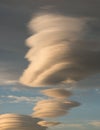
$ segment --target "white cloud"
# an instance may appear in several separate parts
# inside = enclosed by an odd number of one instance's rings
[[[2,102],[0,103],[5,103],[5,101],[3,101],[4,98],[6,98],[6,102],[12,103],[17,103],[24,102],[33,104],[33,103],[38,101],[42,99],[42,97],[30,97],[20,96],[10,95],[6,96],[2,95],[0,97],[2,100],[1,100]]]

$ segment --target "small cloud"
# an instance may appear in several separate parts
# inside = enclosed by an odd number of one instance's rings
[[[41,121],[37,123],[42,126],[49,127],[55,126],[61,124],[60,122],[51,122],[45,121]]]
[[[61,124],[58,126],[56,126],[61,128],[65,127],[64,128],[68,127],[72,128],[70,127],[74,128],[78,128],[83,129],[85,127],[81,124],[63,124],[65,123]]]
[[[42,99],[41,97],[32,97],[18,96],[13,95],[9,95],[7,96],[0,96],[2,99],[3,100],[5,98],[9,99],[7,100],[9,101],[6,100],[6,102],[13,103],[17,103],[24,102],[33,104],[33,103],[38,101]],[[4,102],[2,101],[2,103],[5,103],[5,100]]]
[[[95,127],[100,127],[100,121],[91,121],[89,124]]]
[[[16,85],[16,84],[20,82],[16,80],[10,80],[4,79],[0,79],[0,85]]]
[[[71,92],[66,90],[67,89],[59,88],[54,88],[52,89],[48,89],[41,91],[44,95],[51,96],[49,97],[59,98],[64,99],[62,98],[67,98],[73,94]]]

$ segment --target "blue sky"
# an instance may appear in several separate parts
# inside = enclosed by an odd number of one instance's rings
[[[82,16],[94,18],[95,17],[98,21],[96,25],[92,30],[89,36],[86,37],[93,39],[94,38],[98,40],[100,45],[100,24],[99,26],[100,18],[100,1],[98,0],[93,0],[92,2],[89,0],[76,0],[76,3],[74,0],[70,0],[70,2],[67,0],[56,0],[52,1],[48,0],[25,0],[19,1],[21,0],[14,0],[12,3],[12,0],[6,1],[8,0],[0,0],[0,114],[8,113],[27,114],[31,114],[36,102],[42,99],[46,99],[47,97],[42,95],[40,92],[41,88],[29,88],[20,84],[17,82],[23,71],[27,66],[28,64],[27,60],[24,57],[28,49],[25,45],[25,40],[30,34],[30,33],[27,27],[27,23],[28,23],[32,15],[36,15],[34,14],[41,11],[46,12],[50,12],[52,13],[57,12],[63,14],[67,16],[76,17],[82,17]],[[69,114],[64,116],[65,117],[55,118],[54,120],[60,121],[64,123],[64,124],[54,127],[52,127],[52,130],[79,130],[83,129],[86,130],[99,130],[100,128],[100,124],[98,125],[94,125],[97,123],[93,123],[99,121],[100,123],[100,74],[98,73],[96,74],[91,76],[75,84],[75,87],[72,88],[72,92],[75,94],[70,98],[70,100],[74,100],[79,102],[82,104],[78,107],[74,108],[70,110]],[[98,63],[100,62],[99,60]]]

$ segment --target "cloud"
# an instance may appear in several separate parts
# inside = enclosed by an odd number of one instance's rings
[[[0,85],[15,85],[19,82],[16,80],[10,80],[4,79],[0,79]]]
[[[62,116],[66,115],[71,108],[76,107],[80,105],[78,102],[61,100],[51,99],[47,99],[49,100],[45,100],[39,101],[33,109],[34,111],[33,116],[36,117],[42,118],[49,117],[50,118],[55,117]]]
[[[7,98],[6,99],[7,104],[8,102],[11,103],[18,103],[22,102],[29,103],[33,104],[33,103],[38,101],[43,99],[40,97],[31,97],[19,96],[11,95],[5,96],[1,95],[0,97],[2,100],[1,100],[3,104],[4,102],[5,104],[5,100],[3,101],[3,99]]]
[[[73,94],[71,92],[66,90],[67,89],[59,88],[54,88],[52,89],[47,89],[40,91],[45,95],[46,95],[50,97],[59,98],[59,99],[62,98],[60,99],[67,98]]]
[[[1,65],[0,70],[1,75],[0,76],[0,86],[13,85],[15,85],[19,83],[19,81],[17,79],[11,78],[10,74],[8,74],[12,72],[9,72],[6,68],[8,67],[2,67],[3,65]],[[2,64],[2,62],[0,63]],[[13,75],[13,77],[14,77],[14,76]]]
[[[46,14],[42,15],[39,15],[30,21],[29,26],[30,30],[36,33],[30,37],[26,40],[26,43],[30,48],[26,56],[30,63],[28,67],[24,72],[20,79],[20,82],[28,86],[35,87],[54,85],[66,83],[71,83],[79,81],[88,77],[95,74],[100,72],[100,58],[99,60],[100,54],[100,46],[99,42],[93,39],[85,37],[88,35],[89,28],[88,27],[88,23],[91,22],[95,21],[95,20],[87,18],[75,18],[52,14]]]
[[[82,125],[84,124],[71,124],[73,123],[67,124],[68,123],[64,124],[65,123],[61,124],[55,127],[64,128],[68,128],[66,127],[75,128],[79,128],[82,129],[80,128],[84,129],[86,128]]]
[[[38,121],[41,121],[41,119],[33,118],[31,116],[25,115],[11,114],[2,114],[4,115],[0,115],[0,130],[46,130],[47,127],[44,127],[37,124]]]
[[[38,101],[36,105],[33,109],[33,115],[34,117],[43,118],[52,118],[66,115],[69,111],[71,108],[76,107],[80,105],[80,103],[74,101],[70,101],[65,99],[71,96],[71,92],[59,87],[63,85],[63,84],[67,87],[66,83],[67,84],[74,83],[80,81],[89,77],[90,76],[100,72],[100,46],[98,38],[99,35],[94,35],[96,36],[95,38],[91,36],[92,33],[92,36],[94,31],[93,31],[96,26],[94,26],[96,22],[99,23],[95,20],[97,19],[82,17],[78,18],[72,17],[67,17],[63,15],[55,14],[40,14],[36,16],[30,21],[30,22],[28,26],[32,33],[32,37],[31,35],[27,40],[26,38],[26,44],[29,48],[29,50],[25,57],[29,61],[29,65],[28,66],[25,70],[20,78],[20,83],[24,84],[24,85],[32,87],[51,87],[57,86],[57,88],[50,89],[46,90],[43,90],[42,93],[47,96],[54,97],[46,100]],[[50,123],[44,122],[44,125],[52,125],[52,123]],[[71,127],[76,126],[72,124],[67,127]],[[75,125],[77,126],[75,127],[80,127],[80,125]]]
[[[49,127],[55,126],[61,124],[60,122],[51,122],[45,121],[41,121],[37,123],[42,126]]]
[[[100,127],[100,121],[91,121],[89,124],[95,127]]]

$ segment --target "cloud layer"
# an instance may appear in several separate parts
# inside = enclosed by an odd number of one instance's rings
[[[46,130],[46,127],[41,126],[37,124],[38,121],[42,121],[41,120],[36,118],[31,118],[33,117],[25,115],[11,114],[2,114],[4,115],[0,115],[0,130]]]
[[[73,94],[71,92],[66,90],[67,89],[59,88],[54,88],[52,89],[47,89],[40,91],[45,95],[46,95],[50,97],[59,98],[60,99],[61,98],[62,99],[67,98]]]
[[[47,99],[49,100],[45,100],[39,101],[33,109],[34,111],[33,116],[35,117],[44,118],[48,117],[49,118],[62,116],[66,115],[71,108],[76,107],[80,105],[80,103],[72,101],[67,101],[52,99]]]
[[[89,31],[87,30],[88,26],[88,22],[93,22],[93,19],[85,18],[76,18],[68,17],[60,15],[49,14],[45,14],[43,15],[39,15],[30,21],[29,26],[30,30],[36,33],[30,37],[26,40],[26,43],[30,48],[26,56],[30,63],[28,67],[25,71],[20,79],[20,83],[33,87],[37,87],[51,85],[66,83],[71,83],[84,79],[93,74],[100,72],[100,61],[99,56],[100,58],[100,44],[96,41],[91,41],[90,39],[86,39],[85,33]]]

